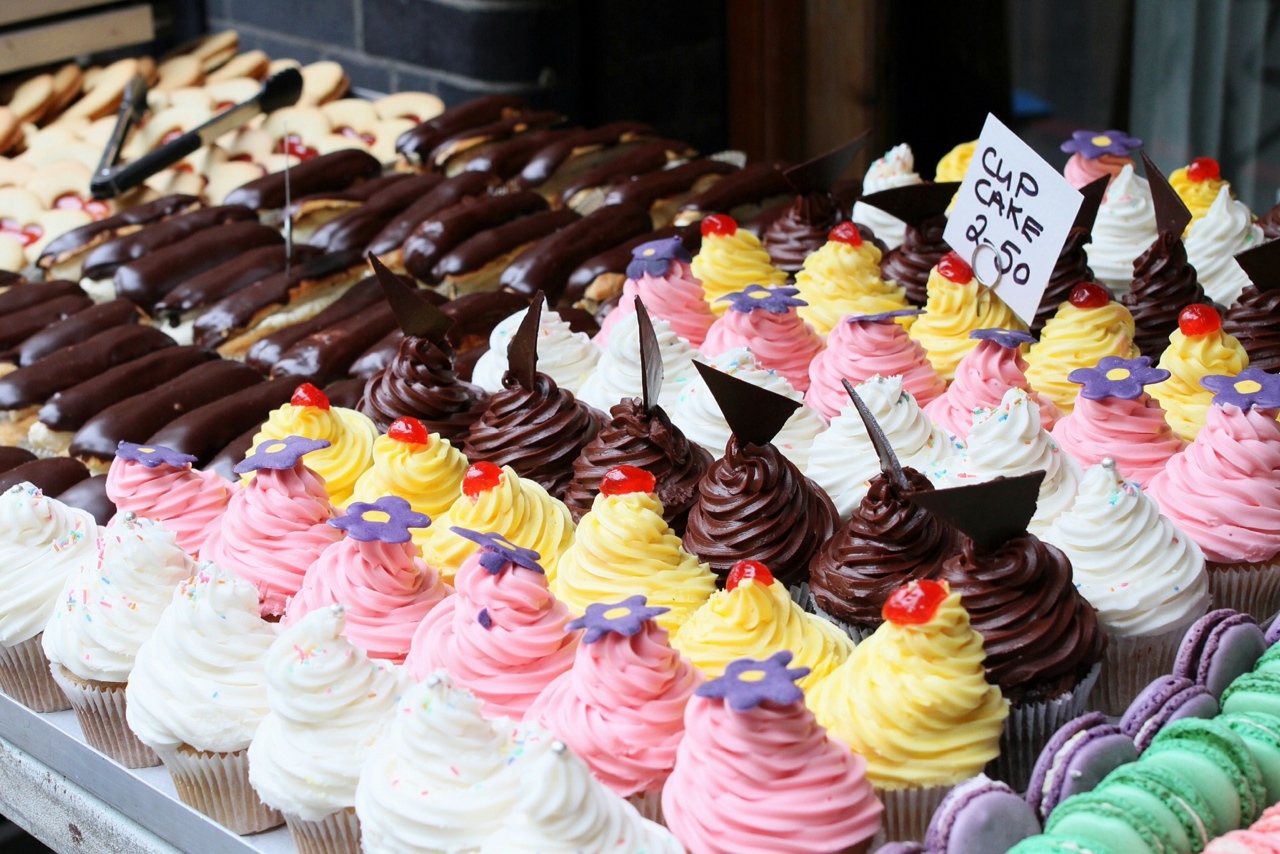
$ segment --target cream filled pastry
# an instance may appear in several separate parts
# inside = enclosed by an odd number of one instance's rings
[[[603,412],[607,412],[622,399],[640,397],[642,389],[642,370],[640,358],[640,331],[634,308],[614,326],[609,342],[593,372],[582,385],[577,395],[581,401]],[[658,402],[665,407],[672,406],[683,388],[697,379],[693,361],[696,352],[689,342],[677,335],[668,322],[655,318],[652,323],[663,365],[663,380]],[[539,367],[541,367],[541,350],[539,350]]]
[[[872,162],[863,180],[862,195],[868,195],[892,188],[922,183],[922,178],[915,172],[913,152],[908,144],[902,143],[889,150],[886,154]],[[903,241],[906,229],[905,222],[873,206],[859,202],[853,206],[852,217],[853,222],[867,226],[890,249],[897,248]]]
[[[792,287],[765,288],[758,285],[748,285],[744,290],[721,297],[719,301],[728,304],[728,309],[709,329],[701,349],[706,356],[714,357],[736,348],[750,348],[761,366],[782,376],[793,388],[802,393],[808,389],[810,363],[823,349],[823,342],[814,329],[797,314],[796,309],[808,303],[796,297],[797,289]]]
[[[1091,232],[1091,242],[1085,246],[1089,266],[1098,280],[1118,296],[1127,292],[1134,275],[1133,263],[1157,237],[1155,213],[1148,181],[1135,174],[1133,166],[1127,163],[1112,180],[1100,207]]]
[[[538,370],[550,376],[558,386],[576,395],[593,372],[602,352],[585,333],[572,331],[569,324],[555,311],[544,309],[540,317],[538,333]],[[528,310],[522,310],[501,321],[490,334],[488,350],[478,360],[472,374],[472,381],[490,394],[503,390],[502,378],[508,369],[507,349]]]
[[[696,348],[700,348],[715,317],[704,297],[702,285],[693,273],[690,265],[692,259],[678,235],[641,244],[632,250],[632,261],[628,264],[621,297],[617,305],[605,318],[594,341],[599,347],[607,348],[612,329],[621,319],[634,311],[634,299],[639,298],[654,318],[666,321],[675,333]]]
[[[801,298],[806,304],[799,307],[798,314],[822,335],[828,335],[845,316],[877,314],[907,308],[907,303],[902,286],[882,280],[880,251],[871,241],[864,241],[856,225],[852,223],[841,223],[831,230],[826,243],[806,258],[803,267],[796,273],[795,284]]]
[[[1223,186],[1203,217],[1193,222],[1185,239],[1187,255],[1207,296],[1222,306],[1231,306],[1250,283],[1250,279],[1234,258],[1236,254],[1261,244],[1264,239],[1262,228],[1255,223],[1252,214],[1244,203],[1233,199],[1229,186]]]
[[[1028,365],[1020,349],[1035,340],[1028,333],[996,328],[976,330],[969,333],[969,339],[977,341],[976,346],[962,358],[956,369],[954,378],[944,394],[925,406],[925,414],[942,429],[961,439],[967,439],[977,412],[998,407],[1008,391],[1015,388],[1024,391],[1039,409],[1041,425],[1047,430],[1051,430],[1061,414],[1052,401],[1032,390],[1026,375]]]
[[[191,467],[197,458],[160,446],[121,442],[106,477],[106,494],[119,511],[129,511],[139,516],[159,520],[176,537],[179,546],[196,555],[212,527],[217,524],[231,497],[232,488],[213,471],[199,471]]]
[[[701,226],[702,240],[700,250],[691,263],[691,272],[701,283],[705,299],[714,315],[722,314],[728,306],[718,302],[721,297],[741,290],[751,283],[766,286],[782,286],[788,277],[785,272],[774,267],[768,253],[755,235],[745,229],[740,228],[733,218],[723,214],[713,214],[703,219]]]

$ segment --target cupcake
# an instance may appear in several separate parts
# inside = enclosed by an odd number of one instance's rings
[[[1254,223],[1252,215],[1245,204],[1233,199],[1229,187],[1223,186],[1212,204],[1202,218],[1194,220],[1186,235],[1185,243],[1189,262],[1193,265],[1208,297],[1220,305],[1231,306],[1250,282],[1245,272],[1235,260],[1234,256],[1262,243],[1264,239],[1262,228]]]
[[[539,320],[538,337],[539,370],[553,379],[558,386],[576,395],[585,381],[591,376],[600,357],[602,344],[597,348],[586,333],[573,331],[570,325],[555,311],[544,308]],[[502,379],[509,368],[508,348],[529,310],[523,309],[501,321],[490,334],[488,350],[476,361],[471,380],[489,394],[496,394],[504,390]],[[699,287],[697,296],[700,304],[705,308]]]
[[[1070,296],[1077,286],[1093,282],[1096,276],[1089,267],[1084,247],[1089,242],[1091,225],[1087,227],[1076,225],[1070,229],[1051,274],[1050,278],[1030,325],[1032,333],[1038,337],[1046,324],[1054,315],[1061,304],[1069,300]],[[1091,200],[1086,197],[1085,206],[1091,205]]]
[[[230,498],[231,492],[224,480],[213,472],[192,469],[196,458],[164,447],[121,442],[106,476],[106,495],[119,510],[162,522],[185,551],[196,555],[211,526],[216,525]]]
[[[823,342],[813,328],[796,313],[796,307],[807,305],[803,300],[794,298],[798,289],[791,287],[766,288],[749,284],[744,290],[719,298],[730,307],[709,329],[701,351],[707,356],[714,357],[741,346],[750,348],[761,366],[780,375],[798,391],[805,392],[809,386],[809,367],[813,359],[823,348]]]
[[[749,284],[758,284],[766,287],[784,285],[788,274],[774,266],[767,252],[756,236],[745,229],[741,229],[733,218],[723,214],[713,214],[703,219],[701,226],[702,241],[700,250],[690,264],[692,275],[701,282],[704,298],[713,314],[723,314],[728,305],[717,302],[721,297],[740,291]]]
[[[1276,410],[1280,408],[1280,376],[1249,368],[1234,377],[1208,376],[1201,382],[1215,394],[1198,437],[1180,454],[1174,457],[1152,481],[1148,490],[1166,516],[1201,547],[1207,560],[1211,592],[1217,607],[1228,607],[1251,614],[1260,621],[1268,620],[1280,607],[1280,569],[1275,562],[1280,549],[1275,533],[1280,527],[1280,425],[1276,421]]]
[[[739,659],[730,665],[723,676],[700,686],[685,710],[685,736],[678,747],[675,768],[664,790],[663,807],[666,823],[693,854],[865,854],[880,830],[883,808],[870,787],[867,761],[824,730],[804,703],[804,694],[795,681],[806,674],[803,667],[789,668],[793,655],[785,650],[761,660]]]
[[[372,661],[344,636],[346,626],[343,606],[335,605],[315,610],[279,636],[266,653],[267,698],[270,710],[259,726],[248,749],[250,783],[266,804],[282,813],[300,854],[360,854],[360,831],[354,805],[360,769],[376,740],[389,725],[407,685],[399,667]]]
[[[1091,240],[1085,247],[1088,263],[1098,281],[1106,286],[1117,297],[1127,293],[1133,276],[1134,262],[1144,247],[1150,246],[1157,238],[1156,220],[1148,182],[1135,174],[1133,165],[1124,165],[1119,174],[1112,177],[1107,193],[1100,207],[1091,232]]]
[[[663,519],[663,507],[656,494],[656,480],[651,473],[633,466],[619,466],[607,472],[591,510],[579,521],[574,541],[558,563],[551,591],[575,613],[583,614],[591,604],[639,593],[664,612],[658,622],[666,631],[675,632],[716,590],[716,578],[707,567],[683,549],[680,540]]]
[[[473,541],[479,547],[461,566],[455,579],[456,593],[438,604],[418,626],[405,667],[410,677],[419,681],[438,668],[445,667],[459,684],[472,692],[482,701],[484,714],[490,718],[506,715],[520,720],[544,687],[571,667],[579,637],[565,630],[571,617],[568,607],[553,596],[536,552],[515,546],[498,535],[455,528],[455,533]]]
[[[46,496],[29,482],[22,482],[0,494],[0,691],[35,711],[46,712],[69,709],[67,698],[50,673],[50,667],[42,646],[42,632],[58,606],[63,585],[84,567],[96,565],[98,526],[91,515]]]
[[[805,397],[806,402],[828,420],[835,419],[849,402],[842,383],[845,379],[857,384],[875,377],[900,376],[903,389],[923,407],[945,393],[946,384],[933,367],[921,345],[911,339],[896,319],[902,316],[917,315],[920,311],[908,309],[880,314],[849,316],[836,325],[828,335],[826,348],[816,356],[810,365],[810,385]]]
[[[1100,676],[1089,703],[1109,715],[1121,715],[1141,690],[1157,676],[1171,671],[1179,644],[1188,626],[1208,612],[1210,601],[1204,557],[1198,546],[1159,512],[1159,507],[1134,483],[1125,481],[1118,473],[1115,461],[1109,458],[1087,471],[1072,507],[1058,517],[1044,534],[1044,540],[1062,550],[1072,564],[1074,582],[1081,595],[1096,609],[1099,623],[1110,639]]]
[[[976,151],[977,139],[957,144],[940,159],[935,168],[935,182],[962,182],[970,164],[973,155]]]
[[[1223,332],[1236,338],[1248,353],[1250,366],[1273,373],[1280,371],[1280,290],[1271,289],[1261,290],[1256,285],[1249,285],[1241,294],[1239,299],[1229,309],[1223,322]]]
[[[151,636],[178,583],[194,575],[195,563],[161,524],[126,511],[101,530],[96,543],[96,561],[83,563],[64,585],[60,602],[43,631],[42,644],[54,677],[72,705],[89,744],[125,767],[136,768],[161,764],[155,754],[132,734],[126,721],[126,687],[139,647]]]
[[[1130,154],[1142,146],[1142,140],[1129,136],[1120,130],[1109,130],[1100,133],[1088,130],[1080,130],[1072,132],[1072,139],[1061,143],[1061,151],[1073,154],[1064,168],[1064,174],[1068,182],[1078,190],[1105,175],[1114,180],[1126,166],[1132,169],[1134,162]]]
[[[631,311],[615,325],[607,347],[595,369],[583,384],[577,395],[581,401],[605,413],[621,400],[640,396],[642,383],[640,329],[634,306],[635,297],[624,299],[632,301]],[[684,386],[696,377],[692,362],[696,352],[689,342],[678,336],[666,321],[658,319],[650,323],[658,345],[658,354],[663,365],[663,376],[659,401],[665,406],[671,406]]]
[[[1186,166],[1175,170],[1169,177],[1169,183],[1192,215],[1188,227],[1207,215],[1223,189],[1230,191],[1230,183],[1221,178],[1220,166],[1217,161],[1209,157],[1198,157]]]
[[[978,342],[960,361],[955,370],[954,378],[944,394],[924,406],[924,412],[938,427],[963,440],[968,438],[976,416],[980,411],[997,408],[1010,390],[1021,389],[1038,409],[1040,422],[1045,430],[1051,430],[1062,414],[1051,399],[1032,390],[1027,377],[1028,363],[1023,357],[1021,348],[1035,340],[1027,333],[994,328],[970,331],[969,338]]]
[[[281,824],[281,814],[262,803],[250,783],[247,750],[260,723],[269,711],[265,665],[268,650],[276,638],[276,627],[259,618],[258,594],[254,586],[207,562],[196,575],[178,585],[153,634],[139,648],[126,690],[127,721],[137,738],[156,752],[172,776],[180,800],[240,835],[255,833]]]
[[[634,311],[634,300],[638,297],[654,317],[668,323],[673,333],[699,349],[715,317],[704,296],[702,284],[693,274],[690,264],[692,259],[678,235],[640,244],[632,250],[632,258],[626,269],[626,278],[618,305],[606,316],[594,341],[600,348],[607,348],[612,331],[618,321]]]
[[[998,755],[1009,704],[984,671],[984,640],[971,626],[959,593],[950,590],[945,582],[913,581],[890,596],[883,607],[884,623],[852,652],[845,662],[812,688],[807,699],[819,722],[867,761],[867,777],[885,806],[884,826],[887,840],[922,840],[935,808],[954,785],[975,776]]]
[[[760,237],[763,245],[775,266],[793,276],[804,266],[808,257],[819,250],[827,240],[827,236],[844,218],[838,202],[825,188],[800,194],[768,223]],[[794,173],[788,181],[803,191],[808,183],[802,180],[797,186]],[[819,180],[812,183],[826,183]]]
[[[877,208],[903,221],[906,226],[902,243],[883,255],[880,262],[881,276],[887,285],[900,287],[909,305],[920,306],[926,302],[927,282],[931,271],[950,249],[944,238],[947,221],[946,212],[958,190],[963,173],[957,178],[937,178],[935,183],[907,185],[882,191],[860,199],[864,204]]]
[[[202,556],[257,586],[263,616],[277,619],[284,614],[287,601],[299,591],[305,571],[329,545],[341,539],[341,532],[327,524],[336,514],[325,490],[325,480],[302,461],[305,455],[330,447],[327,441],[291,436],[262,443],[234,468],[237,474],[257,473],[248,485],[234,493],[225,512],[200,549]]]
[[[1170,372],[1170,378],[1151,386],[1150,394],[1165,411],[1167,420],[1172,430],[1186,440],[1193,441],[1204,424],[1205,415],[1213,400],[1213,392],[1201,384],[1201,379],[1211,375],[1236,375],[1249,365],[1248,355],[1238,341],[1222,330],[1218,311],[1203,305],[1193,304],[1184,308],[1179,315],[1178,328],[1170,337],[1170,343],[1160,358],[1157,368]]]
[[[869,166],[863,181],[863,196],[897,187],[922,183],[921,177],[915,172],[913,152],[908,144],[901,143],[888,151]],[[904,240],[906,223],[894,216],[864,202],[854,204],[852,215],[853,222],[868,226],[891,250],[899,246]]]
[[[874,244],[863,240],[855,224],[846,222],[832,228],[825,244],[808,256],[795,276],[795,285],[803,304],[798,307],[798,315],[820,334],[827,335],[847,315],[877,314],[907,308],[901,287],[881,279],[881,254]]]
[[[647,817],[658,821],[661,814],[661,791],[674,766],[677,748],[684,734],[684,708],[703,678],[671,645],[659,619],[667,609],[647,606],[644,595],[637,595],[614,603],[598,602],[588,606],[583,616],[568,624],[570,631],[584,631],[571,669],[548,685],[526,713],[526,720],[540,724],[567,743],[589,766],[592,774],[617,795],[628,800]]]

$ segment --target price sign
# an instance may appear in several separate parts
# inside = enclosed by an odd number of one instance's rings
[[[1034,316],[1083,199],[1064,177],[994,116],[988,115],[944,233],[945,241],[971,264],[979,281],[991,287],[1020,318],[1029,323]]]

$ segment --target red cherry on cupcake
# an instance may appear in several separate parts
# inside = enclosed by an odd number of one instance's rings
[[[896,625],[921,625],[932,619],[938,608],[949,594],[949,588],[946,584],[928,580],[911,582],[895,591],[886,602],[882,609],[882,615],[885,620]]]
[[[828,236],[829,241],[839,242],[853,247],[857,247],[863,245],[863,239],[856,225],[851,222],[844,222],[839,224],[831,230]]]
[[[389,427],[387,433],[390,439],[400,442],[412,444],[427,445],[430,441],[429,431],[418,419],[410,417],[397,418]]]
[[[701,232],[704,237],[713,235],[730,236],[736,233],[738,226],[737,222],[730,216],[722,214],[712,214],[703,219],[701,225]]]
[[[291,404],[295,406],[315,407],[324,410],[329,410],[330,402],[326,394],[311,383],[305,383],[297,387],[290,400]]]
[[[1194,182],[1202,182],[1208,180],[1216,180],[1220,178],[1220,165],[1216,160],[1210,157],[1198,157],[1191,162],[1187,169],[1187,178]]]
[[[1069,300],[1073,306],[1083,309],[1095,309],[1102,308],[1108,305],[1110,301],[1110,292],[1101,285],[1090,282],[1084,282],[1075,286],[1070,295]]]
[[[468,497],[474,500],[482,493],[497,487],[500,483],[502,471],[497,465],[484,461],[471,464],[464,475],[462,486],[462,492]]]
[[[654,493],[656,489],[656,478],[649,472],[638,467],[628,465],[624,465],[609,469],[601,480],[600,493],[607,496],[624,495],[634,493]]]
[[[943,256],[938,263],[937,268],[940,275],[952,282],[959,284],[965,284],[972,280],[974,275],[971,267],[956,252],[952,251]]]
[[[1187,337],[1206,335],[1220,329],[1222,324],[1221,318],[1217,311],[1209,306],[1201,304],[1192,304],[1187,306],[1179,313],[1178,322],[1179,330]]]
[[[732,591],[744,580],[752,580],[763,585],[768,585],[774,583],[774,578],[770,571],[763,563],[753,560],[740,560],[732,566],[726,581],[726,589]]]

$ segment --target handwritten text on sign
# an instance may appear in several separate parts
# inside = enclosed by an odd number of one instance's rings
[[[1083,199],[1064,177],[994,116],[988,115],[945,231],[945,240],[973,265],[980,280],[989,284],[999,278],[995,291],[1023,321],[1031,322]]]

